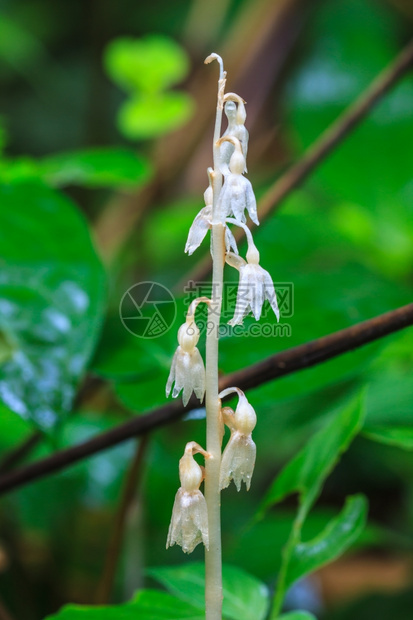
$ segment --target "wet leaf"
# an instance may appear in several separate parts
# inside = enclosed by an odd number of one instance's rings
[[[12,356],[5,359],[0,367],[0,397],[9,408],[26,419],[30,419],[43,429],[51,429],[71,408],[76,388],[94,349],[101,327],[105,298],[105,275],[92,245],[86,223],[74,204],[66,197],[38,184],[28,183],[12,186],[0,186],[0,199],[4,209],[0,234],[0,251],[2,263],[0,274],[0,329],[13,351]]]

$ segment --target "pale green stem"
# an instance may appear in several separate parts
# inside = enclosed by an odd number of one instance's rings
[[[207,438],[206,449],[210,456],[205,462],[206,473],[205,480],[205,496],[208,512],[209,538],[209,549],[205,553],[205,569],[206,585],[205,589],[206,607],[206,620],[222,620],[222,566],[220,510],[220,489],[219,485],[221,456],[221,429],[220,416],[221,402],[218,396],[218,336],[222,297],[224,257],[224,226],[218,222],[212,226],[212,245],[214,254],[213,275],[213,287],[212,302],[209,307],[208,316],[206,351],[206,401],[207,423]]]
[[[213,262],[212,293],[208,313],[206,348],[206,378],[207,450],[210,456],[205,463],[205,497],[208,511],[209,549],[205,551],[205,586],[206,620],[222,620],[222,602],[223,598],[222,585],[221,521],[220,516],[220,488],[219,484],[221,457],[221,402],[218,395],[218,353],[219,329],[223,289],[223,272],[225,261],[225,223],[219,221],[217,210],[218,197],[222,186],[222,175],[219,170],[219,148],[216,144],[220,136],[225,80],[221,59],[217,58],[221,68],[218,86],[218,99],[213,148],[214,154],[214,170],[212,174],[213,202],[213,220],[211,229]]]
[[[299,509],[291,531],[290,535],[283,551],[281,568],[278,577],[276,589],[274,596],[273,603],[269,620],[277,620],[282,610],[283,603],[286,593],[286,585],[287,573],[292,554],[295,547],[300,542],[301,531],[307,512],[306,506],[301,505]]]

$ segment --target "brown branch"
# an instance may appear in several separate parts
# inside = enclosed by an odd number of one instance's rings
[[[398,309],[383,314],[350,327],[276,354],[246,368],[223,377],[220,383],[220,390],[233,385],[239,385],[244,389],[250,389],[272,380],[322,363],[409,326],[413,325],[413,302]]]
[[[148,435],[144,435],[137,445],[134,456],[126,477],[124,486],[111,533],[101,579],[98,587],[95,604],[108,604],[110,600],[115,575],[123,540],[125,523],[131,506],[137,493],[142,474],[142,467],[145,456],[148,443]]]
[[[39,431],[35,431],[18,445],[5,454],[3,458],[0,462],[0,475],[11,469],[21,461],[26,458],[37,445],[43,436]]]
[[[256,364],[220,378],[220,390],[234,384],[243,389],[256,387],[266,382],[321,363],[393,333],[413,324],[413,303],[337,332],[276,354]],[[197,399],[192,399],[185,409],[180,401],[172,401],[143,416],[136,416],[132,419],[81,444],[66,449],[0,477],[0,494],[17,488],[31,481],[61,470],[81,460],[133,437],[143,435],[154,429],[164,426],[181,417],[183,413],[199,406]]]
[[[399,54],[391,64],[379,74],[355,102],[348,107],[319,137],[307,150],[301,158],[271,186],[258,203],[258,213],[261,221],[265,220],[268,216],[278,208],[282,202],[291,192],[302,184],[315,168],[323,162],[339,143],[343,141],[360,122],[366,117],[369,112],[382,98],[413,65],[413,39]],[[178,286],[180,291],[186,284],[188,280],[201,281],[209,276],[211,269],[211,258],[209,254],[204,257]],[[239,240],[244,234],[243,229],[238,229],[235,235]]]

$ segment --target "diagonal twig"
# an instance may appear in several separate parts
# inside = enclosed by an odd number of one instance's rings
[[[14,448],[7,452],[0,462],[0,474],[1,474],[11,469],[21,461],[25,459],[39,443],[43,436],[39,431],[35,431]]]
[[[407,327],[413,325],[413,303],[407,305],[350,327],[273,355],[249,367],[222,377],[219,384],[220,390],[235,384],[242,389],[249,389],[294,372],[319,364]],[[185,409],[180,401],[170,402],[145,415],[136,417],[81,444],[57,452],[50,456],[4,475],[0,477],[0,494],[20,487],[31,481],[61,470],[82,459],[86,458],[133,437],[139,436],[170,423],[179,418],[187,411],[199,407],[199,402],[193,398]]]

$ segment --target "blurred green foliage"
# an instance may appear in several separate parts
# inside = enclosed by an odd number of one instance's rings
[[[0,277],[1,303],[1,328],[4,340],[8,343],[10,354],[1,365],[0,387],[3,403],[25,419],[30,419],[43,429],[48,430],[58,423],[60,418],[71,410],[78,382],[85,370],[99,335],[105,305],[105,283],[103,270],[92,246],[86,222],[69,199],[37,183],[1,186],[0,192],[3,211],[0,238],[1,251],[4,264]]]
[[[101,148],[69,153],[63,153],[38,160],[25,157],[10,159],[3,158],[0,162],[0,177],[3,183],[20,183],[30,180],[39,180],[52,187],[77,186],[96,188],[114,187],[119,188],[137,187],[151,179],[151,166],[147,160],[124,148]]]
[[[184,50],[169,38],[157,35],[149,35],[139,40],[120,38],[110,43],[105,54],[105,66],[110,77],[130,94],[130,99],[123,104],[118,116],[118,125],[123,134],[130,139],[152,138],[178,127],[188,120],[193,110],[193,103],[189,95],[183,92],[163,92],[168,88],[186,77],[189,67],[189,62]]]
[[[173,188],[158,192],[150,209],[144,210],[131,242],[110,267],[104,268],[95,248],[93,227],[108,204],[117,206],[122,218],[122,197],[141,205],[138,189],[153,181],[156,164],[150,139],[167,134],[197,113],[183,83],[202,59],[195,50],[187,53],[184,33],[190,2],[86,4],[18,0],[0,4],[0,101],[2,112],[0,127],[0,454],[1,458],[39,429],[45,436],[27,459],[33,460],[78,443],[164,402],[164,385],[176,342],[175,327],[158,339],[142,341],[123,329],[117,311],[122,294],[136,281],[156,280],[172,288],[197,261],[182,254],[189,225],[202,205],[202,188],[192,196],[188,179],[177,179]],[[282,550],[295,516],[295,501],[290,498],[257,521],[253,516],[267,489],[300,490],[299,506],[306,491],[315,505],[305,519],[288,582],[331,560],[351,544],[354,554],[378,549],[383,555],[412,558],[412,523],[413,334],[406,330],[329,362],[254,389],[250,396],[259,417],[254,436],[259,453],[251,494],[238,494],[231,488],[223,497],[224,561],[239,568],[229,568],[227,618],[264,618],[269,602],[268,594],[282,565]],[[408,74],[277,212],[254,233],[262,264],[279,284],[294,283],[294,314],[281,320],[291,326],[291,337],[222,337],[220,365],[223,373],[238,369],[276,352],[351,325],[411,301],[413,245],[413,150],[413,80]],[[132,440],[4,497],[0,509],[0,596],[17,619],[38,620],[56,613],[64,603],[93,603],[124,478],[136,446]],[[266,118],[283,134],[271,149],[295,160],[394,56],[411,33],[411,13],[402,14],[392,2],[339,0],[314,4],[304,20],[292,57],[284,67],[282,89],[266,75]],[[202,565],[183,564],[180,549],[164,550],[166,533],[178,481],[177,462],[189,438],[204,443],[203,410],[198,415],[152,434],[141,494],[127,528],[112,603],[105,611],[71,605],[58,614],[59,619],[99,617],[201,618]],[[370,596],[354,603],[312,610],[322,620],[411,618],[412,595],[407,593]],[[256,157],[249,169],[259,196],[278,173]],[[171,593],[138,589],[144,582],[143,564],[153,567],[152,573]],[[84,401],[75,398],[87,375],[107,383]],[[231,2],[223,29],[228,31],[239,13],[254,9],[252,1]],[[360,435],[362,412],[348,405],[364,389],[365,425]],[[251,147],[268,139],[256,122],[251,131]],[[360,492],[370,499],[369,526],[355,543],[365,519],[365,504]],[[313,468],[314,477],[303,482],[297,462]],[[188,300],[179,291],[177,305],[179,326]],[[281,616],[287,620],[310,620],[310,613],[294,612]],[[200,577],[196,586],[176,586],[176,581],[195,576]],[[221,33],[210,34],[218,52],[225,43]],[[258,41],[262,33],[249,30],[244,42]],[[323,452],[338,436],[338,441],[322,463]],[[203,552],[198,547],[192,557],[200,561]],[[230,302],[223,324],[233,315]],[[137,154],[126,140],[137,142]],[[313,552],[320,541],[323,554]],[[288,487],[285,472],[293,473]]]

